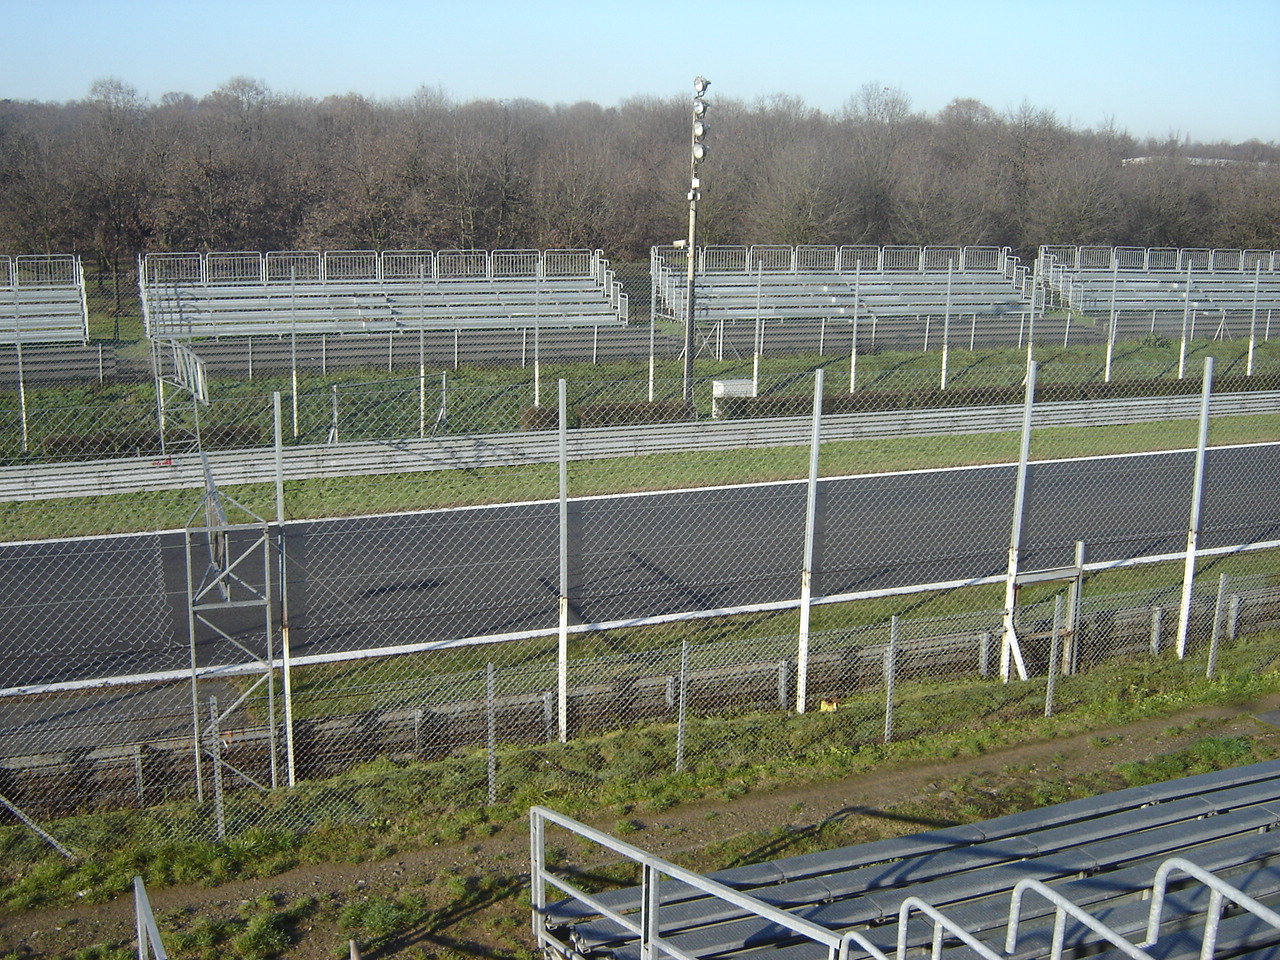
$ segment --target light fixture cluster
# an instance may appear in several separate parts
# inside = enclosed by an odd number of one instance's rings
[[[708,150],[705,139],[710,127],[704,119],[709,106],[703,96],[710,82],[699,75],[694,82],[694,95],[692,105],[692,117],[691,174],[692,178],[691,191],[696,194],[700,184],[697,175],[698,164],[706,157]],[[690,200],[698,198],[691,195]]]

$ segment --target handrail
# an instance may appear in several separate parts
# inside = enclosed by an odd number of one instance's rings
[[[1201,960],[1212,960],[1214,954],[1224,900],[1230,900],[1273,927],[1280,929],[1280,915],[1214,874],[1184,858],[1176,857],[1162,862],[1154,879],[1145,946],[1157,943],[1169,877],[1175,871],[1181,871],[1209,887],[1211,891],[1210,902],[1206,917],[1205,931],[1202,939]]]
[[[825,946],[830,960],[847,960],[851,943],[855,943],[877,960],[889,960],[888,956],[862,935],[852,931],[842,935],[691,871],[656,857],[632,845],[542,806],[530,808],[531,875],[533,932],[540,947],[546,945],[550,939],[544,919],[547,907],[546,886],[552,886],[639,937],[640,957],[654,958],[656,949],[681,960],[697,960],[660,936],[659,911],[660,907],[659,882],[664,875]],[[546,862],[545,825],[550,822],[631,860],[642,867],[640,922],[610,909],[595,898],[551,873]]]
[[[897,949],[897,959],[901,960],[907,956],[907,926],[911,911],[921,912],[934,921],[932,941],[932,960],[937,960],[941,955],[944,931],[959,939],[986,960],[1002,960],[1001,955],[974,937],[950,918],[925,901],[917,897],[911,896],[903,900],[899,911]]]
[[[134,876],[133,883],[136,919],[138,960],[149,960],[153,955],[156,960],[168,960],[168,955],[159,932],[152,908],[141,876]]]
[[[1005,947],[1006,953],[1012,954],[1016,950],[1022,901],[1027,892],[1038,894],[1055,906],[1055,912],[1051,960],[1062,960],[1065,936],[1065,920],[1068,915],[1089,928],[1135,960],[1153,960],[1151,955],[1125,938],[1044,883],[1033,878],[1026,878],[1017,883],[1012,894]]]

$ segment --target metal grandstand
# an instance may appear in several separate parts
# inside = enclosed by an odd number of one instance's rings
[[[400,331],[620,326],[627,322],[628,300],[600,250],[446,250],[442,251],[318,251],[159,253],[146,255],[139,264],[140,289],[147,335],[153,339],[188,339],[227,336],[279,336],[294,333],[384,333]]]
[[[975,246],[754,246],[707,246],[696,250],[696,318],[699,323],[745,320],[873,320],[937,315],[1002,315],[1029,309],[1033,287],[1030,271],[1005,247]],[[687,313],[686,250],[668,246],[651,249],[651,272],[655,315],[683,322]]]
[[[88,339],[87,310],[82,267],[78,255],[21,255],[14,257],[0,255],[0,343],[17,346],[46,343],[86,343]]]
[[[1273,314],[1280,322],[1280,250],[1197,249],[1045,245],[1040,248],[1035,271],[1060,304],[1100,320],[1116,319],[1116,336],[1122,340],[1143,334],[1195,335],[1198,321],[1200,336],[1243,336],[1254,325],[1267,322]]]
[[[770,960],[875,960],[977,956],[990,960],[1078,957],[1143,960],[1273,960],[1280,955],[1280,829],[1280,760],[1067,802],[981,822],[697,875],[542,807],[531,810],[533,932],[547,956],[567,959],[654,960],[659,957]],[[568,837],[596,844],[640,866],[641,885],[590,894],[578,888],[573,869],[551,861]],[[549,890],[567,899],[549,900]]]

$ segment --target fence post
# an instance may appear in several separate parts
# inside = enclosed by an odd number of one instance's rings
[[[899,635],[899,616],[895,614],[891,616],[889,640],[884,655],[884,671],[886,694],[886,700],[884,734],[884,740],[886,744],[892,741],[893,735],[895,689],[896,685],[896,665]]]
[[[1001,652],[1001,677],[1006,682],[1010,679],[1011,667],[1016,668],[1020,680],[1027,680],[1027,671],[1016,632],[1015,610],[1026,488],[1026,479],[1030,450],[1032,419],[1037,368],[1035,360],[1029,360],[1027,367],[1019,460],[1016,473],[1014,501],[1005,589]]]
[[[1060,638],[1063,611],[1062,594],[1055,595],[1053,621],[1050,648],[1044,717],[1048,718],[1052,717],[1061,649]]]
[[[677,737],[675,767],[677,773],[682,772],[684,768],[684,762],[686,738],[688,659],[688,640],[684,639],[681,646],[680,672],[678,685],[677,704],[678,711],[677,720]]]
[[[983,631],[979,637],[978,669],[980,677],[986,677],[990,675],[990,652],[992,636],[991,631]]]
[[[1228,575],[1224,573],[1220,575],[1218,589],[1214,606],[1210,645],[1206,675],[1207,679],[1213,680],[1216,670],[1216,665],[1221,635],[1222,620],[1228,582]]]
[[[943,334],[940,389],[946,391],[948,382],[949,346],[949,334],[952,288],[953,261],[949,259]]]
[[[559,485],[559,586],[558,612],[559,622],[557,667],[558,687],[558,733],[561,743],[568,740],[568,660],[567,646],[569,606],[568,561],[568,489],[567,466],[567,418],[566,381],[562,378],[558,382],[558,463]]]
[[[812,573],[815,542],[817,484],[819,461],[824,370],[821,366],[815,374],[809,471],[807,491],[804,551],[801,579],[800,612],[797,665],[796,713],[805,713],[807,690],[810,620],[812,593]]]
[[[209,696],[209,707],[210,723],[206,734],[209,740],[213,765],[215,818],[219,840],[226,840],[222,766],[222,742],[219,727],[218,702],[216,696]]]
[[[281,394],[277,390],[273,395],[273,439],[275,451],[276,493],[276,516],[278,559],[278,571],[280,591],[281,672],[284,702],[285,744],[287,782],[290,787],[296,785],[296,772],[291,671],[290,619],[289,612],[286,544],[284,532],[285,508],[283,479]]]
[[[1200,415],[1188,533],[1177,639],[1177,655],[1179,659],[1185,658],[1189,629],[1193,595],[1197,545],[1202,506],[1206,449],[1208,436],[1210,399],[1212,394],[1214,361],[1213,357],[1205,357]]]
[[[1162,642],[1162,631],[1163,609],[1159,604],[1152,607],[1150,645],[1151,655],[1159,655]]]
[[[494,663],[488,662],[486,670],[487,774],[488,788],[487,801],[490,806],[494,805],[497,800],[496,718],[495,675]]]

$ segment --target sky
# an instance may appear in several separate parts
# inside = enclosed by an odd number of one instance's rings
[[[903,92],[914,111],[934,114],[956,98],[976,98],[1001,114],[1028,104],[1079,130],[1111,125],[1140,139],[1176,137],[1205,142],[1280,141],[1280,0],[1094,0],[998,2],[994,0],[690,0],[681,4],[667,0],[471,0],[254,0],[0,0],[0,99],[59,101],[83,99],[96,79],[117,78],[153,102],[169,91],[203,96],[235,77],[249,77],[277,93],[313,97],[353,93],[376,99],[406,98],[425,85],[454,101],[530,99],[553,105],[589,101],[608,107],[636,97],[691,97],[694,76],[707,76],[712,112],[716,95],[747,102],[783,93],[826,112],[835,112],[866,83]]]

